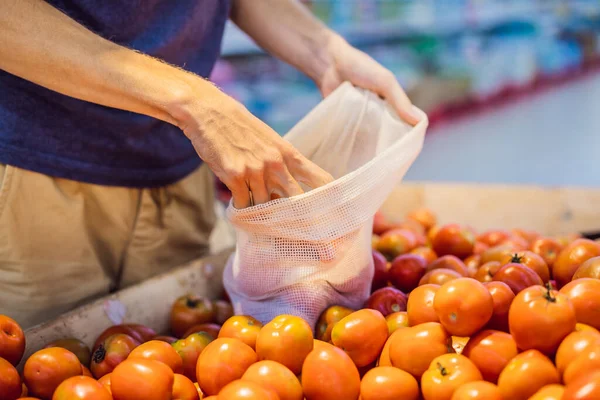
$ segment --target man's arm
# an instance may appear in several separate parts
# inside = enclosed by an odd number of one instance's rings
[[[385,98],[396,110],[403,119],[410,123],[416,123],[418,118],[413,112],[411,103],[392,73],[367,55],[351,46],[341,37],[329,29],[310,13],[308,9],[297,0],[233,0],[232,20],[265,50],[302,71],[315,81],[322,93],[326,96],[344,81],[347,80],[358,86],[371,90]]]
[[[252,192],[254,203],[264,203],[274,196],[285,197],[301,193],[298,180],[316,188],[331,180],[330,176],[301,155],[267,126],[248,112],[245,108],[206,80],[165,63],[103,39],[42,0],[2,0],[0,15],[0,69],[65,95],[107,106],[145,114],[179,126],[190,139],[199,155],[231,190],[237,207],[245,207],[251,203],[249,191]]]

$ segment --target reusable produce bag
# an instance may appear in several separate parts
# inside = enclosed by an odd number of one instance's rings
[[[393,189],[401,180],[421,150],[428,122],[425,113],[415,109],[422,118],[415,128],[401,121],[389,105],[374,94],[345,83],[317,106],[285,136],[301,153],[331,174],[336,180],[327,185],[294,197],[274,200],[267,203],[243,209],[235,209],[231,203],[227,210],[228,218],[236,230],[237,243],[235,252],[229,260],[224,273],[224,284],[232,301],[236,314],[250,315],[265,323],[280,314],[290,314],[302,317],[314,327],[321,312],[330,305],[341,305],[356,309],[361,307],[369,295],[373,271],[371,244],[373,217]]]

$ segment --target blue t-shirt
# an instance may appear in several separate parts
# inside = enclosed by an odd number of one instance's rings
[[[135,187],[156,187],[176,182],[197,168],[201,162],[187,137],[175,126],[147,116],[94,104],[65,96],[0,70],[0,162],[47,175],[96,184]],[[230,0],[46,0],[94,32],[114,42],[161,59],[204,77],[208,77],[219,55],[225,23],[229,14]]]

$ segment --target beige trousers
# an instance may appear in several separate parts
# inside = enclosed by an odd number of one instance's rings
[[[127,286],[202,256],[208,252],[210,233],[215,222],[213,177],[207,167],[203,166],[176,184],[156,189],[136,189],[102,186],[55,178],[10,166],[0,164],[0,314],[10,315],[26,328],[50,319],[83,303],[121,287]]]

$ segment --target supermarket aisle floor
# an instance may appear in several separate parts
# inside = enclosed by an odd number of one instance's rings
[[[504,183],[551,185],[588,186],[600,187],[600,73],[595,75],[528,96],[513,103],[501,106],[495,110],[441,124],[429,130],[423,151],[406,176],[408,180]]]

